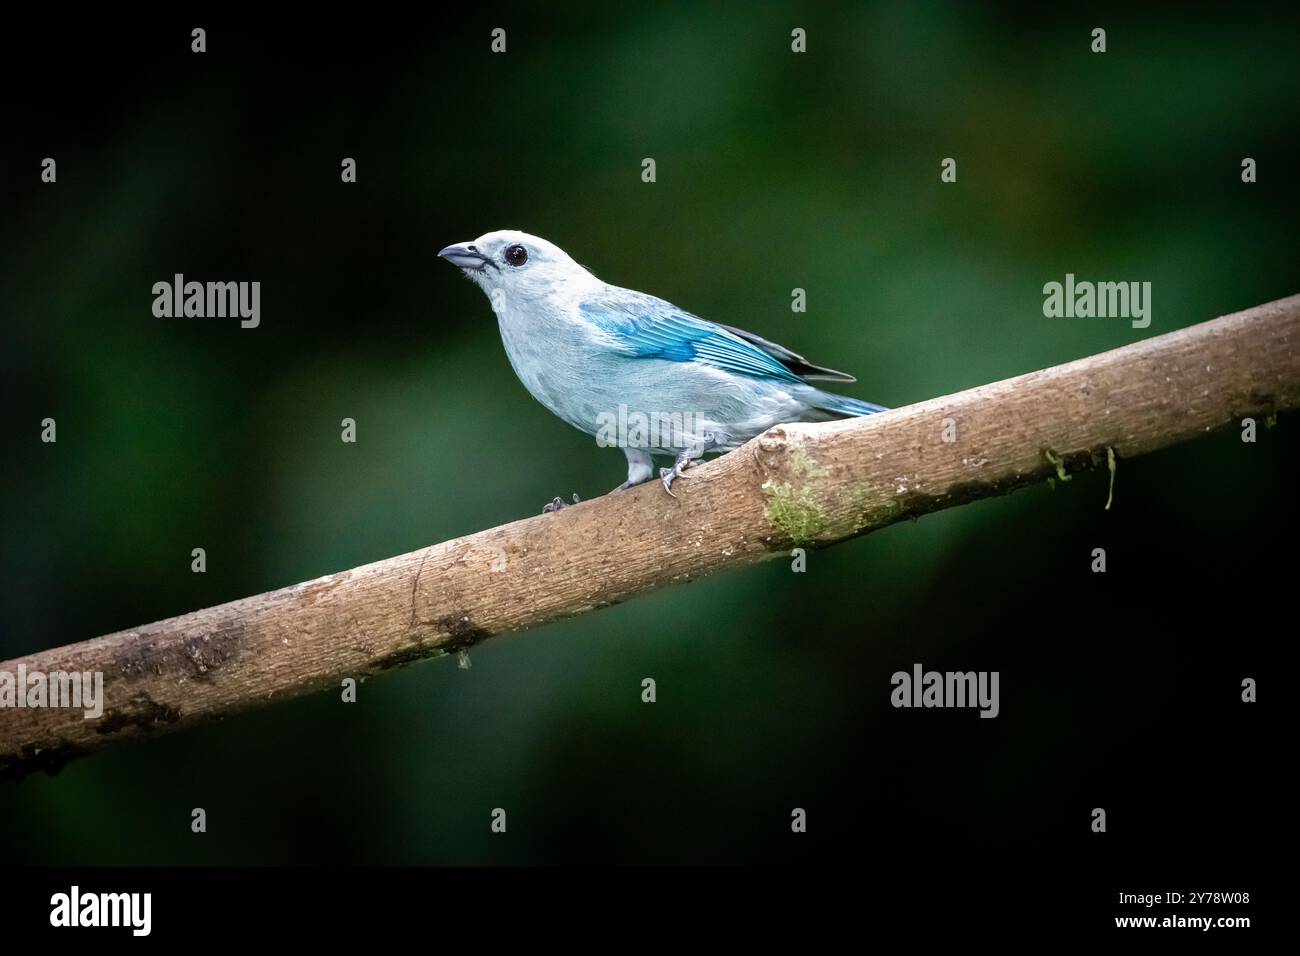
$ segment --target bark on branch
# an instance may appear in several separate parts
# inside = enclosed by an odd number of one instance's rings
[[[55,770],[68,760],[110,742],[148,735],[308,692],[472,645],[486,638],[607,606],[641,593],[805,546],[827,546],[897,521],[1107,463],[1108,448],[1121,460],[1172,445],[1250,417],[1265,418],[1300,405],[1300,299],[1298,295],[1095,356],[863,419],[775,427],[742,448],[700,468],[668,498],[656,483],[296,585],[0,664],[0,671],[103,672],[105,705],[102,718],[91,720],[70,708],[0,709],[0,776],[17,776],[35,768]],[[949,418],[957,440],[942,441]]]

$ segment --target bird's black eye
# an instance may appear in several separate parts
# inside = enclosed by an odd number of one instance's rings
[[[511,266],[516,267],[522,266],[527,260],[528,256],[527,250],[521,245],[517,244],[508,247],[505,251],[505,259]]]

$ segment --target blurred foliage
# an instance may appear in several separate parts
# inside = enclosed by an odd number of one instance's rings
[[[708,318],[748,328],[858,376],[852,395],[898,406],[1065,361],[1297,292],[1296,18],[1233,6],[1190,16],[955,4],[744,4],[481,8],[418,22],[208,22],[209,53],[189,53],[189,21],[41,23],[23,32],[7,75],[0,266],[5,394],[2,659],[275,588],[532,514],[555,494],[599,495],[622,479],[623,459],[548,415],[512,376],[484,296],[434,256],[440,246],[508,226],[551,238],[608,281],[655,293]],[[1254,717],[1233,704],[1240,675],[1266,669],[1283,574],[1296,527],[1297,420],[1286,415],[1252,447],[1229,433],[1120,466],[1114,511],[1104,512],[1105,472],[940,514],[814,556],[801,576],[779,560],[474,648],[469,672],[438,660],[365,684],[355,706],[321,694],[74,763],[57,776],[0,784],[0,832],[9,860],[69,863],[716,861],[829,859],[939,838],[956,847],[1061,846],[1087,808],[1112,800],[1157,843],[1177,829],[1152,806],[1172,794],[1215,794],[1183,734],[1251,761]],[[912,665],[1002,670],[1002,717],[891,710],[888,675]],[[150,287],[173,275],[262,281],[263,324],[153,318]],[[1117,319],[1044,319],[1041,286],[1065,277],[1153,282],[1154,324],[1142,332]],[[1123,749],[1169,723],[1180,731],[1167,760]],[[1087,574],[1088,551],[1108,547],[1112,573]],[[488,811],[509,809],[509,838],[490,837]],[[809,808],[810,834],[790,837],[792,806]],[[38,183],[39,160],[58,158],[58,185]],[[209,835],[188,833],[193,806],[208,809]],[[358,158],[359,183],[339,184],[341,157]],[[491,27],[508,28],[508,54],[488,52]],[[43,417],[58,419],[57,445],[35,440]],[[1108,28],[1109,53],[1089,53],[1089,31]],[[658,679],[659,703],[640,703],[641,677]],[[809,53],[790,53],[791,27],[808,30]],[[342,417],[359,422],[357,445],[338,441]],[[958,183],[939,183],[944,156],[958,158]],[[207,548],[208,573],[189,573],[193,546]],[[1238,178],[1245,155],[1259,160],[1259,183]],[[808,289],[808,313],[790,313],[793,287]],[[1250,839],[1244,815],[1217,839]],[[656,158],[658,182],[639,181],[645,156]]]

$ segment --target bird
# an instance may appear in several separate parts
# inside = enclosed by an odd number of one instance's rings
[[[854,376],[812,363],[794,351],[740,328],[709,321],[655,296],[605,283],[552,242],[517,230],[497,230],[469,242],[448,245],[437,253],[485,291],[494,311],[507,358],[526,390],[554,415],[604,444],[620,446],[627,460],[627,480],[612,491],[622,491],[654,478],[654,458],[672,459],[673,465],[658,469],[663,491],[675,498],[674,484],[707,454],[725,454],[777,424],[842,419],[888,411],[883,406],[819,389],[813,381],[855,382]],[[556,513],[567,505],[557,496],[542,511]]]

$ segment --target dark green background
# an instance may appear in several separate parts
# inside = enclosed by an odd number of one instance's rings
[[[1139,15],[1126,5],[1076,12],[952,5],[644,5],[500,8],[427,17],[314,14],[291,23],[187,16],[140,23],[68,17],[13,27],[6,41],[0,268],[5,428],[0,659],[25,654],[312,578],[532,514],[555,493],[600,494],[623,478],[623,458],[549,416],[512,376],[485,297],[434,255],[444,245],[510,226],[552,239],[602,277],[762,334],[860,378],[849,393],[895,407],[1073,359],[1300,291],[1297,270],[1297,20],[1246,7]],[[779,560],[475,648],[468,672],[444,658],[364,683],[354,706],[321,694],[75,762],[59,774],[0,784],[0,843],[9,862],[87,863],[864,861],[944,855],[974,869],[1003,856],[1050,868],[1151,860],[1250,860],[1270,827],[1265,805],[1280,773],[1267,743],[1275,643],[1294,626],[1296,419],[1287,416],[1250,446],[1230,432],[1122,465],[1110,513],[1104,472],[935,515],[811,557],[803,575]],[[932,668],[1001,670],[1002,716],[892,710],[889,675],[918,661]],[[1118,319],[1044,319],[1042,285],[1070,271],[1081,279],[1151,281],[1154,323],[1143,332]],[[261,280],[263,323],[153,318],[151,286],[178,271],[197,279]],[[1249,709],[1237,700],[1243,675],[1261,679],[1263,702]],[[1094,805],[1111,814],[1105,846],[1087,831]],[[208,28],[209,53],[189,53],[191,26]],[[488,813],[506,807],[510,833],[492,837]],[[809,834],[788,832],[793,806],[809,810]],[[359,183],[339,183],[341,157],[358,159]],[[508,29],[508,54],[488,52],[492,27]],[[38,182],[42,157],[58,159],[57,185]],[[190,808],[207,809],[209,833],[190,834]],[[1108,29],[1109,53],[1089,52],[1092,27]],[[659,703],[639,702],[642,677],[657,678]],[[1109,574],[1087,570],[1096,546],[1108,548]],[[43,417],[58,419],[58,444],[39,443]],[[790,53],[792,27],[808,30],[809,53]],[[357,444],[339,442],[341,418],[358,420]],[[1258,183],[1240,182],[1241,157],[1258,160]],[[945,156],[958,159],[958,183],[939,183]],[[808,313],[791,314],[791,288],[807,289]],[[207,548],[207,574],[189,572],[194,546]],[[658,182],[640,182],[645,156],[657,159]]]

